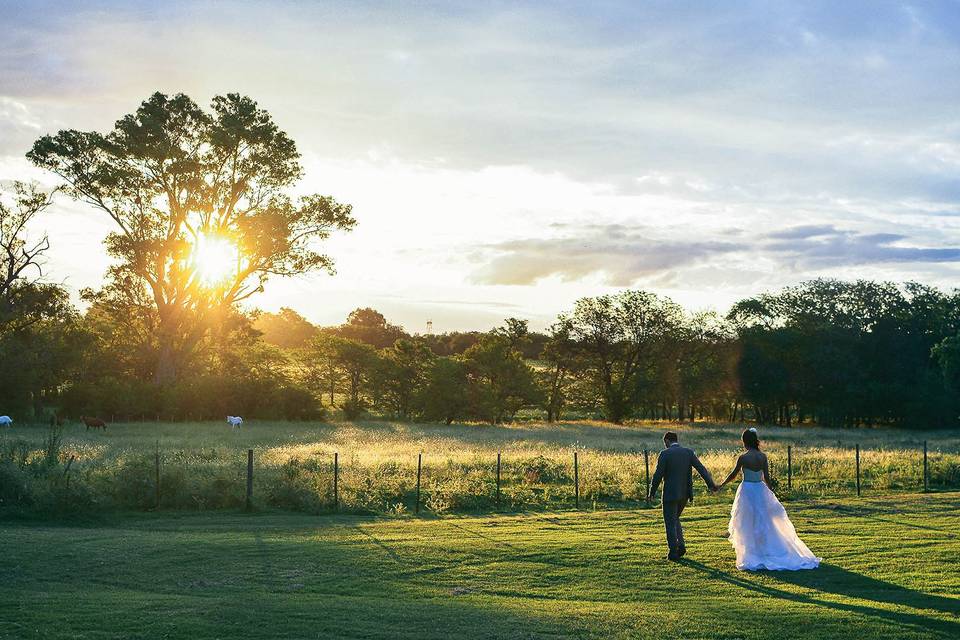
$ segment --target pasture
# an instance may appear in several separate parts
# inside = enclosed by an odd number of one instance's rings
[[[0,522],[0,638],[450,638],[737,638],[789,640],[795,638],[955,638],[960,636],[960,577],[954,567],[960,548],[960,493],[941,493],[798,501],[787,505],[800,534],[825,563],[817,571],[744,573],[737,571],[724,533],[730,504],[694,505],[686,514],[689,555],[680,564],[665,563],[660,516],[654,509],[432,517],[315,516],[273,513],[142,513],[89,523],[56,524],[40,521]]]
[[[580,508],[645,508],[646,474],[643,451],[648,449],[651,473],[664,429],[680,430],[682,443],[694,447],[718,481],[726,475],[739,452],[739,425],[642,423],[619,426],[600,422],[431,425],[394,422],[334,423],[249,421],[237,430],[224,423],[119,423],[95,432],[73,422],[58,431],[46,426],[16,426],[0,430],[0,504],[2,508],[54,513],[85,513],[121,510],[208,510],[241,508],[246,498],[246,450],[254,449],[253,507],[317,513],[333,511],[333,454],[338,453],[338,505],[339,511],[398,515],[415,510],[417,455],[422,453],[421,511],[437,514],[569,509],[575,506],[574,475],[579,479]],[[928,484],[931,490],[960,489],[960,432],[930,431],[760,427],[764,449],[769,453],[777,490],[784,500],[856,495],[856,444],[860,445],[861,484],[864,495],[895,492],[917,492],[923,489],[923,442],[928,441]],[[698,502],[728,503],[732,487],[713,497],[700,488]],[[498,452],[501,456],[501,487],[497,501],[496,468]],[[787,445],[791,447],[790,488],[787,481]],[[577,451],[579,467],[574,473],[572,452]]]

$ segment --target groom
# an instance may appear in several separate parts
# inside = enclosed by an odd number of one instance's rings
[[[664,483],[662,501],[663,512],[667,541],[669,549],[668,560],[677,562],[686,552],[680,517],[684,508],[693,495],[692,469],[696,469],[712,492],[718,490],[711,476],[691,449],[680,446],[676,432],[667,431],[663,437],[665,448],[659,455],[655,472],[651,484],[648,500],[652,501],[662,480]]]

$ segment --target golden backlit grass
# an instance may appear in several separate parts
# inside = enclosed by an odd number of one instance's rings
[[[414,508],[417,455],[423,453],[421,504],[424,510],[440,513],[522,509],[560,509],[574,507],[573,452],[578,453],[581,507],[600,508],[630,504],[642,507],[647,484],[643,452],[648,449],[651,474],[664,429],[679,431],[683,443],[694,448],[719,482],[728,473],[741,449],[739,442],[740,426],[711,423],[682,424],[646,423],[615,425],[599,422],[435,425],[385,421],[356,423],[246,422],[239,431],[219,423],[124,423],[110,425],[106,432],[87,431],[80,425],[68,425],[64,431],[57,469],[27,480],[42,499],[20,498],[20,506],[42,507],[45,499],[63,507],[72,500],[87,510],[156,508],[155,452],[161,457],[161,508],[213,509],[238,507],[244,502],[246,449],[255,449],[255,505],[318,512],[332,508],[332,454],[339,453],[339,507],[344,510],[401,513]],[[861,483],[863,492],[918,491],[923,487],[922,444],[928,440],[930,485],[934,489],[960,488],[960,434],[956,431],[865,430],[760,427],[764,450],[768,452],[778,491],[784,499],[818,496],[843,496],[855,493],[855,444],[861,445]],[[23,456],[37,471],[48,427],[11,428],[0,435],[0,455],[8,461]],[[708,503],[729,500],[727,493],[711,496],[700,488],[698,499]],[[496,499],[496,453],[501,453],[501,488],[499,505]],[[792,448],[792,488],[787,489],[787,445]],[[61,496],[67,476],[71,495]],[[74,457],[68,475],[63,476],[69,458]]]

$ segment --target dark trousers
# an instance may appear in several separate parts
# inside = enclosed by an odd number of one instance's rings
[[[668,546],[671,552],[675,552],[685,548],[682,526],[680,521],[680,517],[686,505],[687,499],[676,501],[663,501],[662,505],[664,521]]]

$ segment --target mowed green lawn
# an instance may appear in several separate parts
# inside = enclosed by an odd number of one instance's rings
[[[647,510],[429,518],[322,517],[273,513],[142,514],[82,525],[20,522],[0,523],[0,638],[545,638],[549,637],[644,638],[960,638],[960,492],[791,503],[787,506],[802,537],[825,561],[816,572],[738,572],[725,534],[729,505],[692,506],[685,514],[689,556],[680,565],[665,562],[659,511]]]

